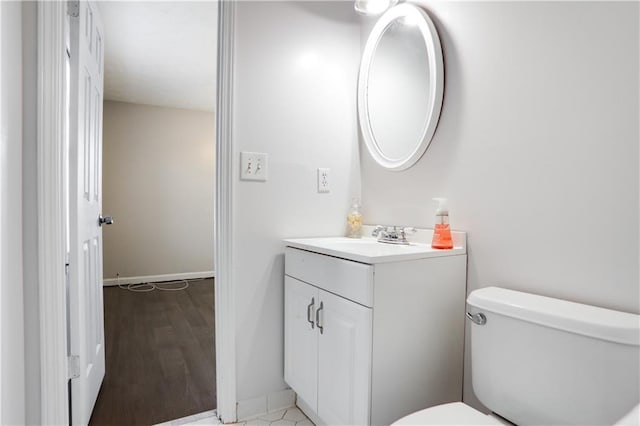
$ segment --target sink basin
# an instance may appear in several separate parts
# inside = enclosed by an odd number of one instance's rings
[[[429,244],[415,243],[408,245],[400,245],[381,243],[373,238],[365,238],[355,239],[343,237],[322,237],[319,238],[288,239],[284,241],[287,246],[364,263],[371,264],[419,259],[430,257],[436,257],[460,254],[465,254],[466,250],[462,247],[456,247],[450,250],[433,249]]]

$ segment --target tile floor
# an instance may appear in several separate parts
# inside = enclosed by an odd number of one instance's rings
[[[232,426],[315,426],[296,406],[289,408],[265,414],[254,419],[239,422],[231,425]],[[160,424],[156,426],[208,426],[221,425],[217,417],[215,410],[213,410],[182,418]]]

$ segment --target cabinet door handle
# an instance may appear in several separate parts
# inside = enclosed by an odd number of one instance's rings
[[[324,310],[323,309],[323,303],[321,300],[320,306],[316,312],[316,324],[319,329],[321,334],[323,334],[323,330],[324,328],[320,323],[320,311]]]
[[[315,324],[314,324],[312,311],[315,303],[315,299],[313,297],[311,302],[307,307],[307,320],[311,325],[312,329],[314,328]]]

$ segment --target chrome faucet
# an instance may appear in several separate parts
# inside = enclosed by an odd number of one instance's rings
[[[412,227],[388,226],[388,227],[378,225],[372,232],[372,236],[377,238],[378,242],[393,244],[409,245],[410,244],[406,237],[408,235],[410,235],[416,232],[416,229]]]

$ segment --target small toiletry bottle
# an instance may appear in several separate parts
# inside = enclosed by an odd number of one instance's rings
[[[347,216],[348,234],[347,236],[351,238],[360,238],[361,236],[362,216],[360,212],[360,206],[358,198],[354,197],[352,200],[352,204]]]
[[[439,249],[453,249],[453,244],[449,222],[449,211],[446,202],[447,202],[446,198],[435,198],[432,200],[438,201],[439,205],[436,211],[435,219],[435,223],[432,244],[432,248]]]

